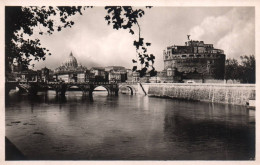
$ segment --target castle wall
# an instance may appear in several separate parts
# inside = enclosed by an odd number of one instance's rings
[[[211,57],[206,56],[208,55],[200,55],[200,57],[188,57],[191,55],[187,55],[183,54],[184,55],[175,55],[175,57],[168,57],[168,59],[164,61],[165,71],[169,68],[177,68],[178,71],[181,72],[187,73],[196,71],[197,72],[201,74],[203,74],[203,78],[207,78],[224,79],[225,58],[225,55],[218,55]],[[185,55],[187,57],[182,57]],[[197,55],[192,55],[195,56],[199,56]]]
[[[250,99],[255,99],[255,85],[253,84],[203,84],[205,83],[199,84],[194,84],[174,83],[143,83],[142,85],[147,92],[149,96],[168,97],[181,99],[192,100],[203,101],[217,103],[222,103],[238,105],[246,105],[246,104],[249,100]]]

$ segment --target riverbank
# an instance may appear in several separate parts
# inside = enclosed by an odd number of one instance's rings
[[[204,83],[198,84],[199,83],[194,84],[172,83],[163,84],[157,83],[146,83],[142,85],[145,91],[147,91],[149,97],[150,96],[163,97],[179,99],[183,100],[187,100],[202,101],[216,103],[222,103],[236,105],[247,105],[250,100],[255,100],[255,84],[202,84]]]

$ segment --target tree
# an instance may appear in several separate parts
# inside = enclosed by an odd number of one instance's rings
[[[237,62],[239,61],[235,59],[228,59],[226,60],[225,73],[225,79],[227,80],[231,79],[232,80],[238,80],[242,83],[255,83],[255,56],[253,55],[248,55],[250,56],[245,55],[240,57],[241,61],[241,63]]]
[[[5,7],[5,15],[9,18],[6,18],[5,26],[6,32],[5,37],[6,63],[6,72],[10,71],[10,66],[13,62],[14,59],[22,65],[23,69],[28,69],[31,59],[38,60],[45,60],[47,54],[51,56],[51,52],[46,48],[42,47],[39,39],[25,39],[23,35],[28,35],[30,36],[34,34],[34,28],[37,26],[44,27],[45,31],[40,31],[39,34],[47,34],[51,35],[55,31],[60,31],[64,28],[71,27],[74,25],[74,21],[69,21],[69,17],[78,13],[82,15],[82,11],[89,7],[74,7],[48,7],[42,6],[44,7]],[[139,71],[141,76],[144,76],[148,70],[149,67],[153,69],[149,70],[150,75],[155,75],[156,72],[153,66],[154,61],[155,57],[151,54],[149,55],[147,52],[147,47],[152,43],[144,42],[144,38],[141,38],[141,29],[138,23],[138,18],[140,18],[145,14],[143,9],[134,9],[130,6],[108,6],[104,9],[108,11],[105,19],[108,23],[108,25],[112,24],[114,29],[127,29],[131,34],[135,33],[133,28],[134,24],[138,26],[139,35],[138,40],[134,41],[134,45],[136,48],[137,55],[137,59],[132,61],[135,63],[138,61],[140,62],[141,66],[140,70],[137,70],[137,66],[133,66],[133,71]],[[59,20],[57,21],[52,18],[59,16]]]
[[[23,69],[27,69],[32,59],[37,60],[45,60],[46,54],[51,55],[48,49],[42,47],[39,39],[25,39],[25,35],[33,36],[34,32],[34,27],[39,26],[45,27],[46,32],[40,30],[39,34],[52,34],[55,30],[59,31],[63,28],[70,27],[75,23],[72,21],[68,21],[69,17],[78,13],[82,14],[82,7],[46,7],[6,7],[5,10],[6,19],[5,26],[5,42],[6,58],[5,62],[6,66],[6,71],[10,71],[10,64],[12,64],[14,59],[22,65]],[[59,22],[55,22],[53,17],[57,15],[60,17]]]
[[[240,69],[238,61],[235,59],[227,59],[225,63],[225,78],[226,82],[228,80],[236,80],[240,79]]]
[[[241,78],[242,82],[245,83],[255,83],[255,73],[256,75],[255,68],[255,57],[256,56],[252,55],[247,56],[245,55],[240,57],[241,59],[241,71],[242,69],[241,75],[244,75]]]
[[[136,71],[140,73],[140,77],[146,76],[147,70],[150,75],[151,76],[155,76],[157,73],[154,67],[153,66],[155,58],[156,57],[152,54],[148,54],[147,51],[147,47],[152,45],[148,42],[144,42],[144,38],[141,37],[141,29],[137,19],[142,17],[145,13],[143,9],[134,9],[130,6],[111,6],[109,7],[105,7],[108,13],[105,18],[107,21],[108,25],[113,23],[113,28],[118,30],[119,29],[123,28],[124,29],[128,29],[129,31],[132,35],[135,33],[133,29],[133,25],[137,25],[138,27],[138,39],[133,42],[133,44],[136,48],[136,59],[131,60],[134,64],[138,62],[139,60],[141,66],[139,70],[137,66],[138,65],[133,66],[133,71]],[[148,6],[147,8],[152,8]]]

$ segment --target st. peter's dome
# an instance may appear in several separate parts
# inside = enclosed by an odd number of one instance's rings
[[[77,68],[78,66],[77,59],[73,56],[72,51],[69,56],[62,64],[62,66],[66,67],[67,68]]]

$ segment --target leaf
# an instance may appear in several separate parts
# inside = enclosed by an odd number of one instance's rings
[[[147,69],[145,66],[144,68],[142,68],[141,72],[146,73]]]
[[[150,54],[150,59],[153,59],[151,60],[155,59],[155,56],[153,54]]]
[[[141,47],[143,44],[143,42],[144,38],[139,38],[139,43]]]
[[[145,62],[145,66],[148,67],[149,67],[149,62]]]
[[[134,41],[133,45],[137,48],[135,49],[139,49],[139,42],[135,41]]]
[[[151,43],[146,43],[146,46],[151,46]]]
[[[131,33],[133,36],[134,32],[132,29],[131,29],[130,28],[129,33]]]
[[[149,72],[151,77],[153,77],[157,75],[157,70],[156,72],[154,68]]]
[[[132,71],[136,71],[137,70],[137,66],[133,66],[133,67]]]
[[[140,73],[140,77],[142,77],[146,75],[147,68],[145,67],[141,69]]]
[[[111,17],[108,15],[106,15],[105,18],[105,20],[109,20]]]
[[[133,59],[132,60],[133,63],[137,63],[137,61]]]
[[[144,62],[144,58],[143,57],[139,57],[140,59],[139,60],[142,65]]]

